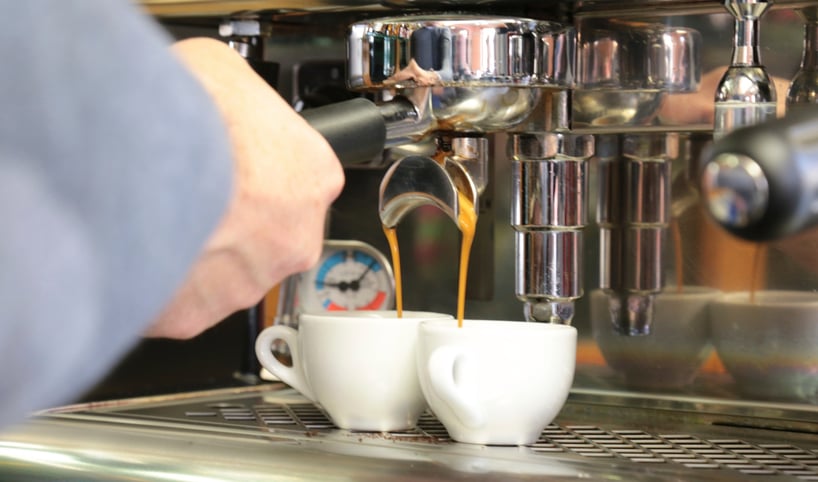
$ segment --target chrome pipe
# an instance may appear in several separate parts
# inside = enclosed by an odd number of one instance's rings
[[[735,17],[732,60],[731,64],[720,81],[715,94],[715,115],[713,136],[716,140],[736,129],[774,119],[776,115],[776,92],[774,83],[761,62],[758,43],[760,18],[773,3],[768,0],[724,0],[725,9]]]
[[[582,265],[583,232],[587,222],[587,160],[593,153],[593,136],[555,133],[514,134],[510,140],[512,164],[512,186],[511,223],[515,231],[515,267],[516,273],[515,294],[525,305],[525,315],[528,320],[570,324],[574,313],[574,301],[583,295]]]
[[[818,7],[810,6],[797,11],[804,21],[804,43],[800,67],[790,85],[787,96],[787,108],[788,112],[818,103]]]

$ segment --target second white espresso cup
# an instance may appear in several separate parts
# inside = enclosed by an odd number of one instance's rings
[[[367,431],[395,431],[414,427],[427,406],[418,383],[415,360],[416,342],[419,322],[435,320],[453,324],[452,316],[438,313],[403,311],[403,318],[398,318],[395,311],[351,311],[300,315],[298,330],[282,325],[275,325],[262,331],[256,342],[256,354],[263,367],[308,398],[322,407],[337,426],[344,429]],[[275,340],[281,340],[289,346],[292,358],[292,366],[285,365],[273,355],[272,347]]]
[[[462,328],[450,321],[445,323],[421,323],[418,341],[418,373],[423,392],[430,407],[455,441],[471,443],[498,445],[521,445],[535,442],[543,430],[557,415],[566,401],[574,377],[577,332],[575,328],[565,325],[504,321],[464,320]]]

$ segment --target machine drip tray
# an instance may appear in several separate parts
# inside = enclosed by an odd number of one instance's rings
[[[803,480],[818,480],[818,442],[805,448],[788,443],[770,443],[750,442],[735,438],[705,438],[685,433],[652,433],[637,429],[607,429],[594,425],[581,425],[553,423],[544,430],[539,440],[530,447],[532,454],[551,454],[556,453],[639,464],[676,464],[689,469],[708,469],[733,470],[745,475],[794,475]],[[339,431],[321,408],[311,403],[265,401],[252,399],[244,401],[206,403],[154,408],[124,412],[130,415],[182,421],[194,420],[200,424],[203,420],[243,427],[249,430],[294,430],[310,436]],[[350,439],[449,445],[453,443],[444,427],[431,412],[426,412],[421,418],[416,429],[404,432],[378,433],[343,431]],[[742,428],[753,425],[746,423],[733,425]]]
[[[406,432],[374,433],[339,430],[320,408],[280,384],[265,386],[64,408],[35,420],[34,427],[50,425],[90,435],[99,430],[122,445],[109,445],[109,451],[123,451],[112,459],[119,460],[131,449],[144,456],[153,442],[155,451],[180,458],[173,470],[185,471],[185,460],[193,471],[208,471],[208,464],[219,467],[225,458],[235,464],[235,480],[254,480],[247,466],[272,478],[297,468],[302,480],[325,480],[330,467],[351,480],[377,480],[396,469],[413,480],[447,480],[452,478],[522,480],[549,478],[605,480],[612,478],[632,480],[818,480],[818,409],[808,406],[745,404],[732,402],[575,390],[557,420],[545,429],[536,444],[524,447],[486,447],[453,442],[440,422],[429,411],[422,416],[417,428]],[[0,439],[0,468],[8,446]],[[208,455],[194,454],[199,444]],[[167,443],[176,438],[188,443]],[[227,453],[212,444],[230,448]],[[53,440],[53,426],[48,435]]]

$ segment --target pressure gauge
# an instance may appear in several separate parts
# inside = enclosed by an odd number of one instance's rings
[[[393,308],[395,292],[393,272],[388,261],[380,251],[368,244],[358,241],[327,240],[318,263],[310,270],[301,274],[297,291],[297,301],[298,311],[384,310]]]

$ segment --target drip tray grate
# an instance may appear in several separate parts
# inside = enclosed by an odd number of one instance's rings
[[[754,443],[737,438],[711,438],[682,433],[650,433],[646,431],[627,429],[607,429],[594,425],[551,424],[543,432],[539,440],[528,447],[534,455],[556,454],[636,464],[665,464],[690,469],[734,471],[747,476],[788,476],[803,480],[818,480],[818,447],[806,448],[784,443]],[[373,438],[395,442],[438,444],[454,444],[441,422],[430,411],[423,414],[416,428],[405,432],[378,433],[342,431],[336,427],[321,408],[311,403],[270,403],[257,398],[244,402],[210,403],[175,406],[176,415],[168,413],[169,407],[136,409],[125,412],[139,417],[184,419],[199,424],[226,425],[254,430],[285,431],[298,431],[309,437],[330,433],[343,432],[360,440]]]
[[[532,447],[533,451],[552,452],[570,452],[585,457],[619,458],[638,463],[675,463],[691,469],[732,469],[746,475],[775,475],[780,474],[796,476],[805,480],[818,480],[818,452],[784,444],[767,445],[761,444],[756,445],[737,439],[703,439],[687,434],[653,434],[636,430],[616,430],[608,431],[592,426],[561,426],[553,424],[545,429],[540,439]]]

